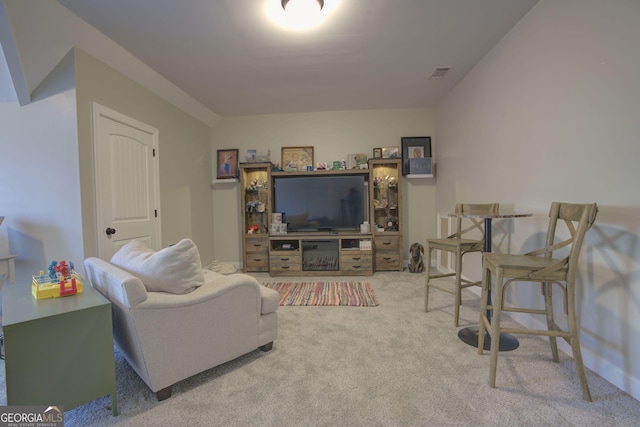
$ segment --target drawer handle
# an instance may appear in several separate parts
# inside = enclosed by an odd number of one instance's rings
[[[392,243],[389,241],[385,242],[383,242],[383,245],[389,245]]]
[[[363,258],[359,257],[352,257],[352,260],[357,261],[361,260]]]
[[[353,267],[354,269],[358,269],[362,267],[358,265],[354,265]]]
[[[257,262],[262,261],[262,259],[260,258],[254,258],[253,260]]]
[[[288,269],[291,267],[287,266],[282,266],[282,269]]]
[[[252,245],[255,247],[261,247],[262,245],[263,244],[255,243]]]
[[[280,258],[281,261],[288,261],[291,259],[287,258]]]
[[[392,259],[391,257],[384,257],[383,260],[388,261]]]

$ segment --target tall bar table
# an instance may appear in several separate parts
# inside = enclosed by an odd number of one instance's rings
[[[449,217],[464,218],[483,218],[485,231],[484,246],[484,252],[491,252],[492,248],[492,219],[510,219],[528,217],[532,216],[532,213],[515,212],[505,213],[500,212],[493,214],[480,214],[452,213],[448,214]],[[471,346],[478,347],[478,335],[479,327],[473,326],[461,329],[458,333],[459,339]],[[519,342],[514,336],[501,332],[500,337],[499,351],[509,351],[514,350],[519,347]],[[484,350],[490,350],[491,344],[491,336],[485,331],[484,346]],[[487,309],[487,317],[490,321],[491,312]],[[491,304],[491,289],[489,289],[489,304]]]

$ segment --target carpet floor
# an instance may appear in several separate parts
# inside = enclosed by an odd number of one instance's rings
[[[517,350],[499,355],[497,389],[488,388],[489,364],[488,351],[482,355],[458,339],[457,333],[460,328],[478,324],[478,297],[469,290],[464,291],[459,328],[453,326],[453,296],[435,290],[430,294],[430,311],[425,313],[423,307],[424,274],[388,272],[367,277],[380,302],[380,306],[363,309],[351,307],[279,307],[279,336],[270,352],[255,351],[176,384],[171,398],[160,403],[117,351],[116,356],[117,395],[120,415],[112,417],[110,397],[100,398],[65,413],[65,426],[328,426],[637,426],[640,419],[640,402],[588,370],[587,375],[594,402],[584,402],[573,360],[562,353],[558,364],[552,361],[548,341],[543,337],[519,336],[520,346]],[[4,361],[0,361],[0,405],[6,405]],[[260,283],[273,279],[266,274],[255,274]],[[309,277],[291,277],[291,281],[306,281]],[[336,278],[314,277],[318,281]]]

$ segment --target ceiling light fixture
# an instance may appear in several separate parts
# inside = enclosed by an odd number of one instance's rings
[[[288,30],[299,31],[305,31],[316,27],[322,22],[327,11],[331,7],[325,8],[325,0],[281,0],[279,3],[273,0],[269,3],[279,9],[279,13],[274,11],[271,16],[274,21],[279,23],[282,27]],[[281,8],[277,7],[280,2]],[[330,3],[326,6],[330,6],[331,2]]]
[[[299,8],[304,8],[310,10],[321,10],[324,6],[324,0],[282,0],[281,3],[282,7],[285,11],[294,9]]]

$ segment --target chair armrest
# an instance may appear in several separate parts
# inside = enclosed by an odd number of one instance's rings
[[[280,296],[278,292],[272,289],[270,289],[264,286],[260,286],[260,290],[262,302],[261,307],[261,314],[266,314],[274,312],[279,308],[280,304]]]
[[[99,258],[91,257],[84,260],[85,270],[88,279],[92,286],[106,297],[110,301],[115,304],[129,308],[133,307],[147,300],[148,294],[143,284],[139,279],[127,272]]]

